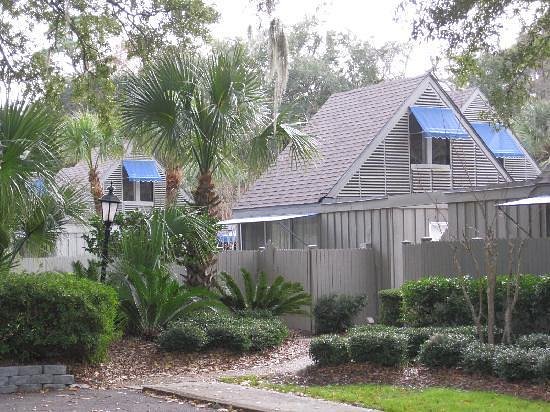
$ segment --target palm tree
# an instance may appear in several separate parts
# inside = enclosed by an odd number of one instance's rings
[[[250,164],[258,164],[260,159],[273,160],[282,143],[286,144],[296,160],[307,160],[314,152],[314,147],[307,137],[290,126],[273,127],[282,121],[280,117],[271,115],[270,105],[262,85],[262,76],[241,46],[235,46],[227,51],[216,51],[208,58],[169,53],[147,67],[139,75],[129,75],[123,87],[122,119],[123,125],[158,157],[167,164],[167,203],[173,204],[185,170],[196,173],[196,182],[193,194],[195,204],[205,208],[213,215],[217,215],[216,206],[219,200],[214,188],[214,174],[230,173],[240,159],[247,159]],[[270,163],[262,162],[264,168]]]
[[[79,220],[83,213],[85,206],[76,190],[68,187],[60,187],[55,183],[54,176],[60,165],[59,146],[60,123],[54,114],[42,105],[17,102],[0,106],[0,272],[8,271],[13,265],[16,259],[23,251],[45,253],[55,245],[55,240],[69,219]]]
[[[98,170],[98,163],[109,155],[121,152],[122,146],[116,135],[110,133],[106,133],[101,129],[99,119],[94,114],[87,112],[83,112],[69,117],[65,122],[62,139],[63,153],[66,159],[73,164],[84,160],[88,168],[88,178],[90,186],[90,190],[97,214],[101,214],[101,206],[100,199],[103,194],[103,190]]]

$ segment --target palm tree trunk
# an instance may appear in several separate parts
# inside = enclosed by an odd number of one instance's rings
[[[212,179],[212,174],[209,170],[198,177],[198,185],[193,194],[195,205],[202,207],[213,217],[219,218],[219,212],[217,208],[220,201],[214,190],[214,185]],[[206,257],[202,262],[195,262],[191,263],[186,266],[187,273],[186,278],[186,283],[190,286],[197,286],[210,287],[216,274],[211,270],[216,260],[215,255]],[[189,255],[196,255],[193,250],[189,250]]]
[[[181,166],[177,166],[175,167],[166,169],[166,206],[173,206],[176,204],[179,190],[183,179],[183,171]]]
[[[90,190],[94,204],[95,209],[97,214],[101,216],[102,211],[101,202],[100,200],[103,194],[103,190],[99,175],[96,167],[94,167],[89,170],[89,176]]]
[[[214,185],[212,179],[212,172],[208,171],[198,177],[198,183],[197,187],[193,193],[194,201],[197,206],[204,207],[212,217],[219,217],[217,207],[220,202],[219,196],[215,194]]]

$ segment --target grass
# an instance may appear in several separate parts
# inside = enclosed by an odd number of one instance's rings
[[[274,384],[263,381],[253,375],[235,378],[221,378],[224,383],[246,383],[251,386],[271,389],[282,392],[297,393],[333,401],[353,404],[365,407],[380,409],[387,412],[416,411],[451,411],[455,412],[476,411],[506,412],[513,411],[550,411],[550,403],[517,398],[513,396],[481,391],[467,391],[455,389],[443,388],[409,389],[388,385],[366,384],[315,386],[308,387],[289,384]]]

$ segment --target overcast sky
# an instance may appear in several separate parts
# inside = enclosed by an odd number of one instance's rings
[[[402,0],[279,0],[275,14],[288,26],[303,20],[307,16],[316,15],[325,28],[341,31],[349,31],[364,40],[368,40],[377,47],[388,41],[408,42],[410,37],[410,15],[405,15],[401,10],[396,17],[396,11]],[[256,10],[256,3],[249,0],[208,0],[221,14],[220,22],[212,26],[213,36],[225,38],[245,37],[249,23],[257,26],[259,21]],[[432,43],[412,44],[405,75],[412,76],[423,73],[432,68],[431,58],[442,55],[442,44]],[[501,46],[507,46],[512,44],[518,33],[514,26],[505,32],[501,42]]]

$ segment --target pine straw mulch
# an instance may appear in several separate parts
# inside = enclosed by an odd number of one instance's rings
[[[105,389],[131,386],[143,384],[156,384],[174,382],[181,378],[193,376],[201,379],[215,376],[221,372],[245,370],[255,367],[259,367],[276,370],[277,366],[290,360],[308,353],[309,341],[305,336],[291,332],[291,336],[279,347],[265,351],[241,354],[236,354],[221,350],[192,353],[169,353],[160,351],[157,345],[153,342],[137,338],[127,337],[111,345],[106,362],[97,365],[75,364],[70,368],[75,377],[76,382],[86,384],[92,387]]]
[[[271,383],[289,383],[307,386],[316,385],[343,384],[371,383],[380,384],[388,384],[407,388],[416,389],[431,387],[445,387],[469,390],[491,391],[530,399],[550,401],[550,383],[510,382],[495,377],[469,374],[459,369],[432,369],[418,366],[399,368],[378,366],[370,364],[351,364],[329,367],[322,367],[312,366],[295,375],[287,374],[266,378]]]

